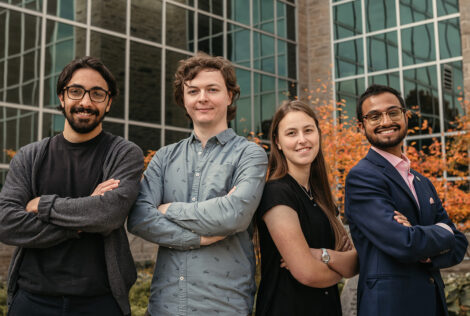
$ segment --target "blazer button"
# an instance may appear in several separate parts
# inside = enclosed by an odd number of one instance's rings
[[[430,277],[429,280],[430,283],[433,284],[434,284],[435,281],[433,277]]]

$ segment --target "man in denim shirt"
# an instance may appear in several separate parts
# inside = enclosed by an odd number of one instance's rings
[[[256,286],[254,281],[255,261],[253,249],[251,220],[260,200],[264,185],[267,162],[266,154],[261,147],[237,135],[227,125],[235,116],[236,107],[232,104],[240,94],[233,66],[228,60],[199,53],[194,57],[181,61],[175,75],[174,92],[177,104],[184,107],[194,126],[192,134],[184,140],[160,149],[153,158],[142,179],[140,193],[128,220],[128,228],[130,232],[160,245],[159,253],[152,284],[148,311],[150,315],[251,315]]]

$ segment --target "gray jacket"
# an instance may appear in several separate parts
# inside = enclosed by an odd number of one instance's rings
[[[41,195],[37,214],[25,212],[26,204],[37,195],[38,172],[45,155],[49,138],[22,147],[12,159],[5,183],[0,194],[0,241],[6,244],[17,246],[12,258],[8,274],[8,305],[10,305],[17,286],[18,271],[23,255],[23,248],[47,248],[72,238],[79,238],[79,231],[103,234],[105,257],[109,283],[113,295],[124,314],[130,314],[130,306],[128,298],[129,291],[136,279],[136,272],[126,233],[123,226],[129,211],[137,197],[143,164],[143,153],[138,146],[120,137],[115,137],[110,145],[102,170],[103,177],[101,182],[112,178],[120,180],[119,187],[101,196],[94,196],[75,198],[62,198],[55,195]]]

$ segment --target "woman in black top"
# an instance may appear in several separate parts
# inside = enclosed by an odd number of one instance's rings
[[[337,284],[344,277],[353,277],[357,272],[357,254],[351,243],[343,226],[336,216],[336,210],[329,185],[323,155],[321,149],[321,133],[314,111],[301,101],[291,101],[282,105],[274,115],[270,133],[271,147],[268,168],[268,178],[260,205],[257,211],[257,217],[261,254],[261,282],[257,298],[256,315],[303,315],[342,315]]]

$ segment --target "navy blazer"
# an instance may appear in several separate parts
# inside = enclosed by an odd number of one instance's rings
[[[418,172],[410,170],[415,177],[413,182],[419,202],[419,207],[411,191],[398,171],[383,157],[371,148],[367,155],[351,170],[346,179],[345,212],[349,224],[352,237],[359,256],[360,273],[359,277],[357,301],[358,315],[385,316],[413,316],[420,315],[433,316],[442,305],[447,314],[444,292],[444,286],[439,269],[452,266],[459,263],[464,257],[468,242],[465,236],[457,230],[445,211],[432,183]],[[407,217],[413,227],[406,227],[394,220],[394,209]],[[443,228],[434,224],[440,222],[444,223],[453,229],[454,234]],[[420,259],[431,258],[431,263],[421,263]]]

